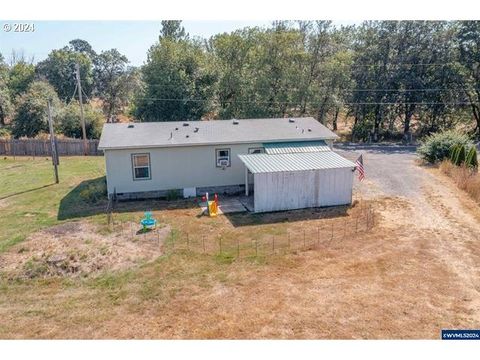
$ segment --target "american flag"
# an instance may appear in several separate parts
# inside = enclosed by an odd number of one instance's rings
[[[363,162],[363,157],[361,154],[356,161],[355,163],[356,165],[356,170],[358,170],[358,177],[359,181],[363,181],[365,177],[365,172]]]

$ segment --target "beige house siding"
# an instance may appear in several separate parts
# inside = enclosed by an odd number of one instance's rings
[[[108,194],[112,194],[115,189],[117,193],[124,193],[167,190],[191,187],[201,187],[239,185],[245,183],[245,167],[236,155],[247,154],[249,148],[262,147],[260,143],[251,144],[245,144],[193,146],[187,146],[163,148],[156,148],[109,150],[105,150]],[[131,155],[145,153],[150,154],[151,179],[147,180],[134,180]],[[216,149],[229,148],[231,152],[231,165],[224,170],[216,166]]]

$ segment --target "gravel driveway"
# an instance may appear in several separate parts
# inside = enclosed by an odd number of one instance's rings
[[[392,246],[391,255],[388,260],[391,265],[398,261],[400,252],[404,249],[410,253],[403,261],[415,262],[415,269],[408,269],[409,273],[422,280],[418,282],[419,289],[410,289],[412,296],[427,283],[434,285],[441,289],[455,289],[454,295],[445,296],[446,290],[428,291],[424,295],[432,310],[442,313],[443,318],[453,317],[456,327],[476,327],[480,322],[480,250],[478,243],[480,236],[480,206],[436,168],[419,165],[414,147],[390,146],[373,146],[345,145],[339,144],[334,150],[354,162],[363,153],[366,180],[361,183],[354,179],[354,197],[373,198],[381,218],[380,225],[381,237],[377,246],[384,251],[383,247]],[[431,329],[439,331],[442,321]],[[445,274],[441,278],[434,274],[441,271]]]
[[[417,156],[415,152],[416,148],[412,146],[356,145],[338,145],[333,149],[341,155],[350,160],[355,161],[361,153],[363,157],[366,176],[366,180],[360,184],[356,179],[354,185],[356,191],[366,198],[374,197],[379,195],[394,196],[403,196],[407,198],[414,198],[419,196],[420,188],[425,180],[431,180],[431,175],[419,168],[416,162]]]

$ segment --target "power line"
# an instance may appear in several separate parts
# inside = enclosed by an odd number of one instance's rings
[[[471,105],[471,102],[405,102],[400,101],[396,102],[342,102],[343,105]],[[258,104],[296,105],[294,106],[301,105],[295,102],[269,101],[249,100],[230,100],[218,101],[215,102],[228,103],[235,103]],[[146,97],[142,98],[136,98],[139,100],[173,102],[211,102],[214,100],[206,99],[196,99],[180,98],[176,99],[172,98],[159,98]],[[312,105],[318,105],[317,103],[311,102],[306,103]]]
[[[332,88],[320,87],[314,90],[320,89],[327,90],[337,90],[347,92],[420,92],[425,91],[425,92],[448,91],[476,90],[480,90],[480,88],[424,88],[399,89],[391,88],[384,88],[386,89],[376,88],[369,89],[363,88],[354,88],[350,89],[344,88]],[[166,87],[178,88],[178,85],[174,84],[148,84],[147,87],[157,87],[168,88]],[[267,89],[271,88],[271,86],[254,86],[253,89]],[[295,90],[306,90],[305,88],[295,87],[288,87],[288,91]]]

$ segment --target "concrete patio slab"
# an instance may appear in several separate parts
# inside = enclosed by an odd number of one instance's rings
[[[225,214],[230,213],[243,212],[247,211],[247,210],[240,200],[237,198],[222,198],[224,199],[219,199],[219,209],[218,214]],[[200,205],[203,211],[206,212],[207,208],[205,203],[201,203]]]

